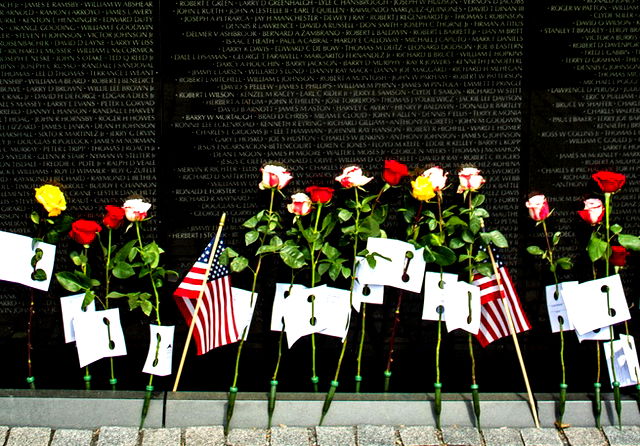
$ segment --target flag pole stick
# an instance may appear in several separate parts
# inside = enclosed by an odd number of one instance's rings
[[[491,248],[490,243],[486,243],[488,253],[500,292],[500,294],[507,316],[507,320],[518,358],[527,391],[530,406],[536,428],[540,428],[540,425],[537,411],[530,386],[526,369],[514,326],[509,304],[503,291],[501,277]],[[484,221],[480,224],[484,230]]]
[[[223,213],[220,219],[214,241],[204,277],[199,293],[192,317],[182,355],[172,392],[176,392],[178,387],[187,352],[189,347],[193,332],[205,289],[207,285],[208,279],[212,265],[219,242],[226,217],[226,213]]]

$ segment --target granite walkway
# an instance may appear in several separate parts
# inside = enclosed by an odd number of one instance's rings
[[[452,426],[444,427],[441,431],[429,426],[401,426],[359,425],[340,427],[317,427],[313,428],[278,426],[271,429],[233,429],[225,439],[221,426],[204,427],[148,429],[140,430],[128,427],[104,427],[94,430],[53,429],[40,427],[0,427],[0,446],[241,446],[540,446],[640,446],[640,426],[624,426],[622,430],[609,426],[602,429],[577,427],[560,430],[552,428],[489,428],[480,433],[475,428]]]

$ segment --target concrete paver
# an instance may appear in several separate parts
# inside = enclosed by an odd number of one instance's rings
[[[403,446],[438,446],[441,444],[438,432],[435,427],[429,426],[400,426],[399,431]]]
[[[485,446],[523,446],[524,444],[522,437],[518,429],[502,427],[503,428],[493,428],[483,429],[482,433],[485,441]]]
[[[563,429],[563,433],[564,433],[571,446],[601,446],[606,445],[606,440],[601,430],[596,428],[575,427]]]
[[[310,440],[312,437],[312,430],[304,427],[297,427],[277,426],[271,428],[271,446],[311,446],[316,443]]]
[[[442,428],[442,434],[444,443],[450,446],[480,446],[482,441],[479,433],[476,428],[455,426],[446,426]]]
[[[227,444],[230,446],[268,446],[267,432],[265,429],[247,428],[233,428],[227,437]]]
[[[48,446],[51,438],[51,434],[52,430],[50,428],[36,427],[15,427],[10,429],[9,435],[5,446]]]
[[[359,425],[356,429],[357,442],[358,446],[388,446],[396,444],[397,440],[394,426],[366,425]]]
[[[128,427],[105,426],[107,427],[100,427],[97,446],[138,446],[139,431],[138,428]]]
[[[203,426],[201,427],[192,427],[186,428],[184,433],[185,443],[186,446],[225,446],[225,440],[223,426]]]
[[[142,433],[142,446],[180,446],[181,438],[181,430],[178,428],[173,428],[163,429],[157,428],[159,429],[144,429]]]
[[[355,429],[351,426],[319,426],[315,428],[316,432],[317,446],[356,446]]]
[[[603,430],[609,442],[610,446],[635,446],[640,445],[640,426],[623,426],[621,430],[614,426],[606,426]]]
[[[77,429],[59,429],[54,431],[53,438],[50,446],[87,446],[91,444],[94,435],[94,431]]]
[[[525,428],[520,430],[525,446],[563,446],[563,443],[556,429],[554,428]]]

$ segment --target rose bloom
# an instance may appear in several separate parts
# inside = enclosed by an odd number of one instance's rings
[[[588,223],[592,225],[597,224],[601,222],[605,212],[605,209],[601,200],[593,198],[591,199],[584,200],[584,210],[579,210],[578,213],[581,218]]]
[[[324,204],[329,202],[333,198],[334,190],[333,188],[328,187],[312,186],[306,187],[306,191],[310,196],[311,201],[315,203],[319,203]]]
[[[285,167],[276,165],[266,165],[261,169],[262,175],[262,180],[258,187],[262,190],[267,189],[276,189],[280,190],[286,186],[294,177],[287,170]]]
[[[541,194],[531,196],[525,204],[529,211],[529,214],[532,219],[537,222],[545,220],[548,216],[550,212],[549,206],[546,197]]]
[[[98,233],[103,229],[96,221],[80,219],[73,222],[71,230],[68,235],[75,241],[80,244],[84,245],[88,245],[92,243],[96,237],[97,233]]]
[[[612,265],[615,266],[621,267],[626,265],[626,258],[630,253],[622,246],[611,246],[611,251],[612,249],[611,255],[609,260]]]
[[[147,213],[151,206],[151,204],[140,199],[129,199],[123,204],[122,209],[124,210],[127,220],[133,222],[137,221],[141,221],[145,219],[147,215]]]
[[[412,189],[411,194],[415,199],[422,201],[428,201],[436,195],[430,179],[424,176],[418,176],[415,180],[411,182]]]
[[[361,187],[369,182],[374,178],[364,176],[361,168],[357,166],[351,166],[343,169],[343,173],[339,176],[334,179],[339,182],[345,188]]]
[[[108,205],[104,207],[106,208],[107,213],[103,219],[104,226],[110,229],[115,229],[121,226],[124,220],[125,216],[125,210],[121,207],[116,206],[112,205]]]
[[[382,174],[383,180],[391,186],[395,186],[399,184],[403,177],[408,176],[408,167],[404,164],[394,160],[385,160],[384,164],[384,168]]]
[[[288,211],[293,214],[299,216],[303,216],[307,215],[311,212],[312,208],[312,202],[310,198],[306,194],[302,193],[297,193],[291,196],[292,203],[288,204],[287,207]]]
[[[596,181],[602,192],[607,193],[613,193],[618,191],[625,183],[626,179],[625,175],[619,173],[608,171],[599,171],[592,175],[592,178]]]
[[[43,205],[48,214],[49,217],[54,217],[60,215],[62,211],[66,210],[66,199],[59,187],[50,184],[46,184],[38,188],[35,188],[35,197],[38,202]]]
[[[442,191],[445,187],[447,179],[448,173],[445,173],[443,169],[439,166],[435,166],[423,172],[421,175],[422,176],[429,178],[432,184],[434,191],[438,192]]]
[[[460,170],[458,174],[460,184],[458,188],[457,193],[461,193],[468,190],[475,191],[482,187],[486,180],[480,175],[481,171],[474,167],[467,167]]]

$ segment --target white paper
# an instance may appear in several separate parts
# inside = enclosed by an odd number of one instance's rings
[[[576,330],[575,332],[579,342],[588,341],[606,341],[610,340],[610,332],[609,327],[603,327],[587,333],[583,335],[579,334]]]
[[[464,282],[457,282],[454,291],[447,299],[445,309],[447,318],[446,323],[447,331],[450,332],[456,329],[462,329],[473,334],[477,334],[480,328],[481,312],[481,303],[480,288],[471,284]],[[471,299],[471,315],[469,311],[469,299]]]
[[[286,300],[286,304],[284,308],[284,314],[285,330],[287,337],[288,347],[291,348],[297,340],[304,336],[317,332],[320,327],[318,323],[317,308],[314,307],[315,320],[312,320],[312,309],[311,298],[318,299],[318,296],[326,285],[307,289],[301,288],[293,290],[291,292]]]
[[[72,323],[77,313],[83,312],[82,307],[82,303],[86,294],[78,294],[60,298],[60,302],[63,322],[63,328],[66,344],[75,341],[75,331]],[[95,312],[95,301],[92,301],[86,308],[84,312]]]
[[[424,299],[422,317],[423,320],[431,320],[435,321],[439,320],[439,311],[442,313],[441,320],[446,321],[446,302],[451,295],[457,290],[456,286],[458,281],[456,274],[445,273],[441,274],[437,272],[426,272],[424,278]]]
[[[426,264],[423,255],[423,249],[416,250],[411,244],[399,240],[369,237],[367,243],[367,250],[371,253],[376,253],[390,259],[390,261],[376,255],[376,267],[371,269],[365,261],[361,263],[358,275],[362,283],[392,286],[398,288],[417,293],[421,292]]]
[[[76,337],[76,344],[81,368],[103,358],[126,355],[126,345],[120,321],[118,308],[100,311],[88,312],[79,312],[73,320],[73,324]]]
[[[618,340],[613,341],[615,375],[617,380],[620,384],[620,387],[624,387],[637,384],[637,377],[640,376],[640,368],[634,340],[632,336],[620,335]],[[608,370],[611,384],[613,386],[614,379],[613,377],[611,359],[611,341],[603,343],[603,349],[606,357]]]
[[[349,290],[345,290],[331,287],[326,287],[319,292],[316,309],[317,320],[320,327],[319,333],[341,338],[343,341],[347,334],[350,320],[351,307],[349,301]]]
[[[42,242],[38,242],[33,250],[32,247],[32,238],[17,234],[0,231],[0,280],[22,284],[32,288],[44,291],[48,291],[54,266],[56,246]],[[37,262],[36,268],[44,270],[47,276],[46,280],[42,281],[36,281],[31,279],[33,269],[31,262],[37,248],[43,249],[43,258]]]
[[[352,300],[352,306],[358,313],[362,303],[378,304],[382,304],[384,300],[384,285],[377,285],[360,282],[360,280],[356,278],[353,291]]]
[[[545,288],[546,294],[547,309],[552,332],[556,333],[560,331],[560,317],[562,320],[562,331],[569,331],[574,330],[574,327],[567,313],[567,312],[563,296],[575,291],[578,284],[578,282],[566,282],[558,284],[558,292],[557,300],[555,295],[556,291],[555,285],[550,285]]]
[[[251,291],[244,290],[239,288],[231,287],[232,293],[234,316],[237,330],[240,335],[247,329],[244,339],[247,340],[248,328],[251,322],[256,303],[258,299],[258,293],[253,293],[253,302],[251,302]]]
[[[289,294],[295,290],[304,290],[308,288],[299,284],[280,283],[276,283],[272,309],[271,324],[271,331],[281,331],[284,323],[284,311]]]
[[[563,296],[568,315],[578,333],[584,334],[595,329],[611,325],[630,319],[630,316],[619,274],[579,284],[573,291]],[[607,294],[603,289],[606,285],[609,289],[609,304],[612,311],[609,313],[607,305]]]
[[[159,376],[166,376],[171,374],[172,370],[172,358],[174,331],[175,326],[159,326],[150,324],[150,343],[147,357],[142,372]]]

